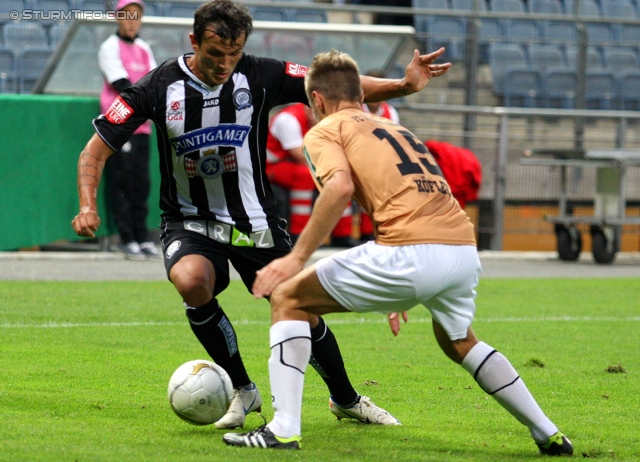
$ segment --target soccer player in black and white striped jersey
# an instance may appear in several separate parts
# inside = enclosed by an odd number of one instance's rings
[[[138,126],[149,118],[156,124],[161,174],[162,243],[165,265],[169,279],[183,299],[188,320],[195,335],[213,360],[227,371],[233,382],[236,393],[228,413],[214,425],[219,428],[242,427],[248,412],[260,411],[262,400],[242,361],[234,328],[215,297],[229,285],[229,261],[238,271],[250,291],[258,269],[291,251],[291,244],[283,222],[277,215],[273,195],[265,173],[266,145],[269,111],[276,106],[294,102],[308,103],[304,90],[305,67],[299,64],[243,54],[243,47],[252,29],[252,20],[246,8],[234,0],[215,0],[201,6],[195,13],[193,32],[190,36],[194,52],[167,61],[120,94],[108,111],[94,120],[96,132],[80,155],[78,166],[79,213],[71,223],[78,236],[93,237],[100,223],[96,200],[98,187],[106,159],[126,142]],[[336,339],[319,316],[311,322],[313,343],[311,362],[327,383],[331,396],[331,410],[336,416],[353,418],[363,422],[395,425],[400,424],[393,416],[358,394],[349,381]],[[445,74],[451,63],[432,64],[445,50],[423,55],[416,50],[403,79],[361,78],[365,100],[378,101],[410,94],[422,90],[431,78]]]

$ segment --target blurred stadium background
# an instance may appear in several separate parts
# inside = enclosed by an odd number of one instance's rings
[[[336,0],[332,3],[304,0],[245,2],[255,18],[255,29],[247,44],[246,52],[308,64],[316,52],[336,48],[354,55],[363,73],[376,68],[391,77],[401,76],[414,48],[427,52],[446,46],[445,58],[455,65],[446,77],[433,80],[424,92],[391,102],[399,111],[401,122],[423,140],[442,140],[471,149],[483,164],[483,178],[479,199],[466,207],[477,228],[479,248],[498,250],[571,250],[578,243],[583,250],[640,251],[640,174],[637,165],[623,156],[606,162],[589,160],[589,153],[596,150],[633,155],[640,150],[640,13],[636,0],[410,0]],[[114,23],[102,19],[59,20],[54,11],[110,11],[114,2],[98,0],[3,0],[0,4],[0,96],[3,131],[0,182],[0,218],[6,227],[0,235],[0,250],[43,248],[61,241],[76,241],[68,223],[76,213],[75,168],[78,154],[92,133],[91,120],[98,112],[98,96],[102,82],[97,63],[97,47],[115,28]],[[151,45],[158,62],[191,50],[188,39],[193,13],[201,1],[154,1],[147,1],[141,36]],[[157,182],[151,198],[151,211],[158,210]],[[158,213],[151,213],[148,225],[157,227]],[[159,181],[156,164],[152,165],[154,181]],[[11,19],[16,10],[22,19]],[[112,232],[105,226],[103,237]]]

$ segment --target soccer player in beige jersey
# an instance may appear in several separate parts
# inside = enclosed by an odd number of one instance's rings
[[[222,438],[229,445],[268,448],[299,449],[301,444],[301,408],[305,369],[309,360],[311,345],[309,321],[318,316],[334,312],[388,312],[392,331],[397,335],[399,328],[398,314],[420,304],[430,310],[435,337],[444,353],[470,373],[484,391],[492,396],[521,423],[527,426],[541,453],[551,455],[569,455],[574,452],[571,443],[544,414],[508,360],[489,345],[477,339],[471,327],[475,309],[475,290],[481,270],[476,248],[473,227],[465,213],[452,196],[439,168],[425,146],[407,129],[388,120],[366,114],[361,109],[362,96],[357,65],[348,55],[335,51],[315,56],[305,79],[305,89],[318,124],[305,135],[304,151],[320,191],[310,219],[291,253],[259,270],[252,289],[256,298],[271,295],[272,315],[269,369],[275,414],[272,422],[246,434],[228,433]],[[337,253],[306,268],[305,264],[333,227],[352,195],[372,217],[375,228],[375,241]]]

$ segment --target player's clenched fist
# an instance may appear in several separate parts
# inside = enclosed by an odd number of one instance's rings
[[[77,235],[84,237],[95,237],[95,232],[98,228],[101,222],[101,220],[96,210],[82,210],[72,221],[72,226]]]

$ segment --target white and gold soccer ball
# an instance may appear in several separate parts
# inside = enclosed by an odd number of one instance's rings
[[[180,418],[193,425],[209,425],[220,419],[227,411],[233,397],[233,386],[230,378],[223,368],[211,361],[205,360],[192,360],[179,366],[171,377],[168,387],[168,399],[173,410]]]

